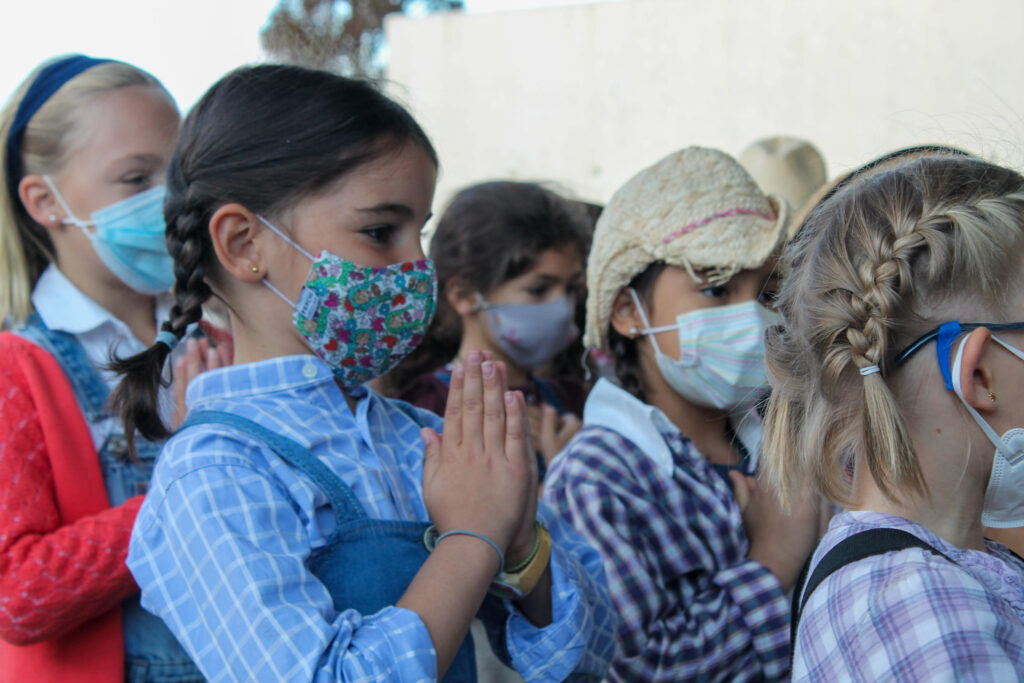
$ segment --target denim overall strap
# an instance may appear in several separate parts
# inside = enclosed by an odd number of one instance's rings
[[[189,414],[177,431],[181,431],[195,425],[221,424],[233,427],[262,441],[284,460],[307,475],[318,485],[328,498],[335,518],[335,528],[327,542],[331,543],[340,532],[343,524],[352,519],[366,518],[366,513],[349,487],[319,459],[306,448],[294,441],[270,430],[249,419],[228,412],[208,410],[203,410]]]
[[[88,422],[96,423],[108,417],[105,405],[109,392],[103,379],[89,361],[83,348],[73,335],[48,328],[37,312],[29,316],[24,326],[14,332],[43,348],[55,358],[64,370]]]
[[[390,605],[396,604],[429,554],[423,541],[428,522],[382,520],[369,518],[347,485],[304,447],[245,418],[221,411],[198,411],[189,415],[178,431],[200,424],[222,424],[234,427],[262,441],[281,458],[315,480],[328,496],[334,509],[336,528],[323,546],[313,551],[308,559],[308,569],[327,589],[337,611],[352,609],[362,614],[373,614]],[[476,667],[472,638],[468,633],[444,678],[445,683],[476,683]]]

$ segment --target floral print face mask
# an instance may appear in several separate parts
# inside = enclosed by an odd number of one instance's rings
[[[315,354],[329,366],[343,388],[351,389],[384,374],[415,349],[428,329],[436,308],[437,279],[433,261],[426,259],[378,267],[360,266],[324,250],[316,258],[269,222],[259,217],[266,226],[312,261],[313,265],[297,302],[293,302],[265,279],[263,283],[293,308],[293,322]]]

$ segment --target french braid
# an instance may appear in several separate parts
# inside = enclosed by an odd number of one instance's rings
[[[1024,247],[1024,179],[1015,173],[964,155],[937,153],[882,167],[859,177],[812,211],[801,233],[784,255],[788,274],[778,301],[786,326],[770,330],[766,338],[767,364],[774,391],[768,407],[765,435],[765,473],[785,499],[809,480],[833,500],[848,502],[848,467],[852,456],[859,455],[881,491],[894,500],[904,495],[927,495],[926,485],[900,405],[894,356],[899,346],[948,319],[957,306],[999,315],[1005,283],[1019,276],[1019,255]],[[881,372],[862,375],[861,370],[877,365]]]

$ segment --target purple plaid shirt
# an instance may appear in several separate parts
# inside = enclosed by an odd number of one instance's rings
[[[611,680],[636,681],[725,680],[740,681],[784,678],[788,670],[789,640],[789,605],[778,581],[764,566],[747,558],[748,546],[739,509],[727,484],[661,412],[602,379],[587,400],[583,428],[551,465],[544,483],[544,499],[601,553],[611,595],[620,616],[619,647],[610,674]]]
[[[833,573],[811,594],[802,614],[795,649],[793,681],[939,681],[1012,681],[1024,679],[1024,564],[999,543],[986,541],[988,552],[960,549],[944,541],[924,527],[901,517],[864,510],[836,515],[814,555],[813,564],[840,541],[856,533],[881,526],[902,529],[929,543],[957,564],[918,548],[876,555],[851,564]]]

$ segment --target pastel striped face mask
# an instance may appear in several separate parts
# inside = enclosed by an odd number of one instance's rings
[[[651,336],[658,367],[667,383],[684,398],[697,405],[732,411],[747,410],[757,403],[768,384],[765,365],[764,332],[770,326],[781,323],[780,316],[752,300],[732,305],[698,309],[679,315],[676,324],[652,328],[636,293],[631,288],[630,292],[644,325],[642,334]],[[678,360],[662,352],[654,335],[669,330],[678,330],[680,354]]]

